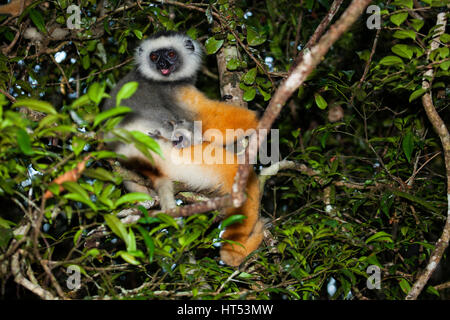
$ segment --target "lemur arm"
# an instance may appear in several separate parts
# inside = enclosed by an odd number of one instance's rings
[[[255,129],[258,123],[258,119],[256,115],[253,111],[247,109],[222,102],[209,99],[202,93],[193,86],[186,86],[180,90],[179,98],[186,107],[197,114],[197,118],[202,120],[202,132],[204,141],[215,141],[215,131],[223,136],[224,141],[216,141],[220,144],[228,144],[233,142],[237,139],[241,139],[245,135],[251,134],[251,129]],[[214,128],[214,131],[209,130]]]

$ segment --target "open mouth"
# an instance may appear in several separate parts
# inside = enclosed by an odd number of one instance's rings
[[[169,69],[160,69],[161,74],[165,76],[168,76],[171,72],[171,70]]]
[[[168,76],[174,71],[175,67],[174,65],[170,65],[169,68],[160,68],[159,70],[163,76]]]

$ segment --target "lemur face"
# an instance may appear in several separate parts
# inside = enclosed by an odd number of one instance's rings
[[[138,48],[136,57],[138,66],[141,73],[149,79],[159,81],[174,81],[194,77],[200,66],[202,53],[199,44],[185,35],[173,34],[145,40]]]
[[[168,77],[171,73],[175,72],[180,62],[178,53],[174,49],[170,48],[168,49],[164,48],[151,52],[149,56],[150,61],[154,64],[156,68],[162,75]]]

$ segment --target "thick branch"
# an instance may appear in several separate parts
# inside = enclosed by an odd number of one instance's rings
[[[240,72],[234,72],[227,70],[226,66],[228,61],[233,58],[238,59],[238,51],[236,45],[229,45],[221,48],[217,55],[217,60],[221,95],[223,99],[232,104],[241,106],[242,107],[247,107],[247,105],[243,99],[243,90],[239,88],[240,80],[242,73]]]
[[[447,193],[448,201],[447,220],[442,234],[437,243],[426,268],[416,281],[406,297],[406,300],[415,300],[419,295],[427,283],[440,261],[449,243],[450,237],[450,134],[441,117],[440,117],[433,104],[431,91],[429,91],[422,96],[422,102],[427,115],[441,141],[444,151],[444,156],[446,168],[447,182]],[[446,11],[438,14],[436,23],[439,27],[435,31],[435,35],[433,38],[430,49],[427,53],[428,57],[432,51],[438,48],[439,44],[438,40],[441,34],[445,33],[445,27],[447,22],[446,17]],[[433,69],[429,69],[424,75],[422,86],[425,89],[430,89],[432,84],[427,80],[432,78],[434,74]]]

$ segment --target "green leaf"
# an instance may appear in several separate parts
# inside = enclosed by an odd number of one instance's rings
[[[129,82],[123,85],[119,91],[116,96],[116,105],[117,107],[120,106],[122,100],[130,98],[135,92],[138,88],[139,83],[135,81],[131,81],[133,82]]]
[[[397,6],[404,7],[411,9],[413,8],[413,1],[411,0],[398,0],[394,2],[393,5]]]
[[[446,43],[450,42],[450,34],[444,33],[440,36],[440,38],[441,42]]]
[[[407,12],[403,12],[401,13],[400,13],[390,16],[390,21],[396,25],[396,26],[400,26],[407,18],[408,17],[408,13]]]
[[[26,155],[33,155],[33,150],[31,144],[30,138],[28,134],[24,129],[20,128],[18,128],[16,132],[17,140],[20,150]]]
[[[391,235],[386,233],[386,232],[381,231],[377,233],[368,238],[365,242],[367,244],[371,243],[372,242],[387,242],[392,243],[393,241]]]
[[[127,113],[132,111],[132,109],[128,107],[120,106],[119,106],[107,110],[100,113],[95,117],[94,122],[94,126],[95,128],[98,124],[107,119],[121,114]]]
[[[143,35],[142,31],[135,29],[133,29],[133,32],[139,40],[141,40],[143,36]]]
[[[431,293],[429,294],[437,295],[435,296],[440,297],[440,294],[438,290],[432,286],[428,285],[430,286],[427,286],[426,292]]]
[[[411,19],[411,25],[413,29],[414,27],[414,30],[418,31],[422,28],[424,24],[424,20],[418,19]]]
[[[211,37],[206,40],[205,45],[206,53],[210,55],[213,54],[215,54],[222,46],[224,42],[224,40],[216,40],[215,37]]]
[[[134,140],[140,144],[156,153],[162,157],[163,157],[163,155],[159,145],[158,144],[155,140],[146,134],[140,131],[129,131]],[[139,147],[138,145],[135,147]]]
[[[89,199],[87,199],[81,195],[76,193],[71,193],[64,195],[64,198],[67,199],[80,202],[85,204],[95,211],[97,211],[98,210],[94,203]]]
[[[136,251],[136,239],[134,233],[130,227],[129,230],[128,235],[128,239],[127,252],[130,253]]]
[[[328,105],[326,101],[320,94],[316,93],[314,96],[316,104],[320,109],[324,110],[327,106]]]
[[[140,262],[131,254],[125,251],[118,251],[116,255],[117,256],[119,256],[128,263],[129,263],[133,265],[140,265]]]
[[[147,252],[149,257],[149,262],[151,263],[153,260],[154,253],[155,247],[153,240],[150,236],[148,231],[143,228],[142,226],[138,225],[136,227],[142,236],[144,240],[144,242],[147,248]]]
[[[32,110],[56,115],[58,113],[57,112],[50,103],[43,101],[32,99],[27,98],[23,98],[21,99],[17,99],[17,101],[13,104],[13,108],[18,107],[26,107]]]
[[[449,69],[450,65],[450,61],[444,61],[446,62],[441,62],[443,63],[439,64],[439,66],[442,70],[447,71]]]
[[[401,279],[399,283],[400,286],[403,292],[406,294],[410,291],[411,287],[407,280],[403,279]]]
[[[60,126],[56,126],[52,127],[42,130],[38,133],[38,137],[51,136],[55,136],[55,133],[59,133],[60,134],[65,133],[69,133],[73,132],[73,133],[77,132],[77,130],[74,126],[64,125],[58,125]]]
[[[95,83],[93,83],[89,88],[87,94],[90,99],[96,104],[99,105],[102,99],[102,98],[106,97],[109,95],[105,95],[105,83],[101,84],[97,82]]]
[[[88,250],[85,255],[85,256],[89,256],[96,257],[100,255],[100,251],[96,248],[94,248],[89,250]]]
[[[241,67],[241,61],[235,58],[232,58],[227,61],[227,65],[226,66],[228,70],[232,71],[236,70],[240,67]]]
[[[249,46],[257,46],[263,44],[266,40],[267,38],[265,34],[258,32],[258,30],[256,28],[248,26],[247,31],[247,42]]]
[[[89,196],[86,190],[77,183],[72,181],[67,181],[61,184],[67,190],[70,192],[77,194],[78,194],[87,200],[90,200]]]
[[[148,201],[152,200],[152,197],[149,195],[145,193],[135,192],[131,192],[133,193],[128,193],[119,198],[115,203],[116,208],[117,207],[125,203],[133,203],[137,202]]]
[[[402,148],[405,155],[409,163],[410,161],[411,163],[411,158],[412,152],[414,148],[414,136],[411,130],[409,130],[404,137],[402,143]]]
[[[398,30],[394,33],[393,37],[399,39],[405,39],[409,38],[415,40],[416,36],[416,34],[414,31],[410,30]]]
[[[247,102],[251,101],[255,98],[256,94],[256,88],[252,87],[251,86],[248,90],[244,91],[243,100]]]
[[[14,236],[13,232],[10,228],[6,228],[0,227],[0,253],[2,249],[3,250],[6,250],[10,241]]]
[[[157,213],[157,218],[161,220],[161,222],[165,223],[168,225],[173,227],[178,230],[179,228],[179,226],[175,219],[169,215],[168,215],[164,213],[159,213],[158,215]]]
[[[411,102],[416,99],[420,97],[426,92],[427,92],[427,89],[423,88],[420,88],[416,90],[410,95],[409,100],[409,102]]]
[[[83,95],[74,101],[71,105],[71,109],[77,109],[78,107],[88,105],[90,102],[89,96],[86,94]]]
[[[258,85],[258,90],[261,95],[263,96],[264,100],[265,101],[266,101],[270,100],[271,96],[271,94],[266,92],[267,91],[265,91],[260,87]]]
[[[257,71],[256,67],[251,69],[242,77],[242,81],[247,85],[252,85],[255,81],[257,73]]]
[[[243,220],[247,218],[245,215],[241,215],[237,214],[238,215],[233,215],[227,218],[221,222],[220,227],[221,230],[225,229],[228,226],[235,223],[242,223]]]
[[[39,30],[41,32],[45,34],[47,33],[47,31],[45,27],[45,21],[42,15],[39,11],[34,9],[30,9],[29,11],[29,15],[33,23]]]
[[[77,157],[83,150],[87,143],[85,140],[77,136],[75,136],[72,138],[72,142],[71,147]]]
[[[90,56],[87,54],[83,56],[81,60],[82,66],[85,70],[89,69],[90,67]]]
[[[84,175],[91,178],[106,181],[110,181],[116,184],[121,182],[120,181],[120,177],[114,176],[112,173],[101,167],[97,167],[99,168],[91,169],[86,169],[83,171],[83,175]]]
[[[78,241],[82,234],[84,230],[83,228],[80,228],[75,234],[73,238],[73,242],[74,246],[76,246],[78,242]]]
[[[129,246],[130,241],[128,233],[124,224],[114,215],[110,214],[107,214],[103,216],[106,223],[113,233],[115,234],[125,242],[127,249]]]
[[[181,246],[185,247],[187,246],[194,241],[200,236],[202,232],[199,230],[194,230],[194,231],[190,233],[185,236],[179,237],[179,239],[178,240]]]
[[[16,224],[8,220],[4,219],[0,217],[0,227],[7,229],[12,228],[10,227],[15,225]]]
[[[413,51],[408,45],[400,44],[395,44],[391,49],[394,53],[404,58],[411,59],[413,55]]]
[[[443,47],[438,49],[439,51],[438,50],[439,54],[439,57],[442,59],[444,59],[448,57],[450,53],[450,49],[447,47]]]

